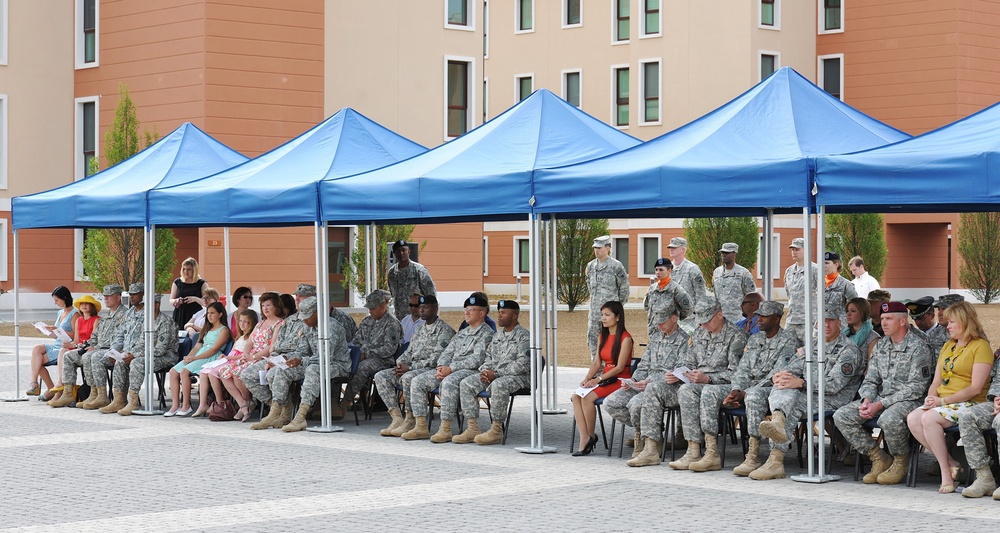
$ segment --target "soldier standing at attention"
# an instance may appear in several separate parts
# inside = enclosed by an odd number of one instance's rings
[[[736,256],[740,247],[735,243],[730,242],[723,244],[719,251],[722,259],[722,265],[716,268],[713,274],[713,284],[716,298],[723,311],[725,318],[730,322],[734,324],[743,318],[741,310],[741,305],[744,296],[757,290],[752,276],[746,268],[736,263]]]
[[[696,263],[686,260],[687,240],[682,237],[673,237],[667,247],[673,266],[671,277],[688,295],[693,310],[698,302],[707,292],[704,276]],[[680,326],[686,333],[690,334],[698,327],[691,313],[686,319],[681,319]]]
[[[629,283],[628,274],[621,262],[610,256],[611,246],[611,236],[600,236],[594,240],[593,246],[595,258],[588,263],[585,270],[590,298],[590,306],[588,336],[588,343],[592,358],[596,356],[599,335],[601,327],[600,320],[602,306],[609,301],[627,302],[629,295]]]
[[[689,295],[672,279],[671,272],[674,266],[669,259],[660,258],[656,260],[654,269],[656,277],[646,294],[644,301],[644,307],[648,316],[648,334],[653,335],[659,325],[658,316],[665,316],[675,310],[682,321],[691,314],[693,307]]]
[[[794,238],[789,246],[790,253],[794,263],[785,270],[784,285],[788,300],[788,313],[785,329],[804,343],[805,323],[805,306],[806,278],[809,278],[809,289],[814,294],[816,289],[815,270],[819,266],[815,263],[809,262],[811,269],[806,270],[805,255],[803,250],[804,238]]]
[[[410,260],[410,249],[405,240],[398,240],[392,244],[392,251],[397,261],[389,270],[387,275],[389,291],[394,302],[394,313],[397,320],[401,320],[410,313],[408,306],[410,296],[414,294],[436,296],[436,287],[426,267]]]

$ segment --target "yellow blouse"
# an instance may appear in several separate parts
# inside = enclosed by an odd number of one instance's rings
[[[957,346],[956,340],[951,339],[943,346],[938,359],[938,365],[941,370],[942,383],[937,390],[937,395],[942,398],[953,394],[971,385],[973,365],[979,363],[986,364],[992,366],[994,359],[989,343],[983,339],[977,339],[962,347]],[[981,402],[985,401],[988,389],[990,384],[988,379],[979,394],[968,401]]]

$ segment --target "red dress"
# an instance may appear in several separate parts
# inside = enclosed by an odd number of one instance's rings
[[[83,318],[82,316],[77,319],[77,326],[76,330],[81,344],[89,340],[92,336],[95,325],[98,319],[97,314],[87,319]]]
[[[593,392],[600,398],[604,398],[620,388],[622,383],[616,378],[631,378],[631,361],[629,360],[621,373],[617,375],[614,382],[597,388]],[[616,335],[610,335],[606,340],[603,347],[600,351],[599,355],[604,365],[602,374],[606,374],[613,370],[616,366],[612,358],[612,349],[615,341]],[[632,338],[629,333],[625,332],[623,338]]]

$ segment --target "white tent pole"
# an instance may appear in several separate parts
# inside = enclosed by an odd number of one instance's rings
[[[548,405],[542,414],[564,414],[568,411],[557,407],[557,395],[558,337],[557,333],[558,329],[557,293],[558,281],[557,255],[558,229],[556,214],[550,216],[549,251],[550,255],[549,268],[549,273],[550,331],[550,337],[549,341],[550,353],[546,361],[546,371],[545,381],[547,385],[546,401]]]
[[[379,267],[378,262],[377,255],[379,243],[377,237],[377,229],[374,223],[369,223],[370,245],[369,256],[371,259],[371,279],[369,293],[378,288],[378,271]]]
[[[765,300],[773,300],[773,277],[775,266],[772,262],[773,255],[774,217],[774,213],[773,209],[768,209],[764,219],[764,228],[762,272],[763,277],[762,284],[762,291]]]
[[[14,290],[14,335],[15,339],[14,343],[15,365],[15,393],[13,397],[1,399],[5,402],[26,401],[29,399],[20,395],[20,331],[19,308],[20,285],[19,266],[19,238],[17,229],[13,229],[13,264]]]
[[[328,225],[324,221],[321,226],[318,221],[316,225],[317,231],[317,281],[317,325],[318,333],[320,389],[321,415],[321,425],[307,428],[308,431],[326,433],[338,432],[343,431],[343,427],[332,425],[330,408],[331,386],[329,375],[330,362],[329,343],[330,336],[329,327],[329,269],[328,246]]]
[[[230,229],[228,226],[224,228],[224,237],[223,241],[224,245],[224,258],[225,280],[225,293],[227,299],[232,296],[231,283],[231,278],[230,274],[231,270],[230,255]],[[237,306],[238,302],[231,302],[235,309]]]
[[[150,415],[163,414],[159,410],[154,408],[154,397],[153,393],[155,369],[154,362],[155,337],[153,323],[153,306],[155,290],[155,225],[143,227],[144,237],[144,326],[143,332],[144,338],[144,384],[143,409],[132,411],[137,415]]]
[[[365,253],[366,261],[365,267],[366,289],[363,295],[361,294],[362,299],[375,288],[373,284],[372,274],[371,276],[372,269],[373,257],[372,258],[373,251],[371,242],[372,236],[371,226],[366,227],[364,232],[365,236],[365,243],[364,243],[366,254]]]

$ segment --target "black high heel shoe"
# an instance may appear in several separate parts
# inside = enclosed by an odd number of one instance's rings
[[[576,457],[588,455],[593,452],[595,446],[598,440],[596,435],[592,435],[587,444],[583,450],[579,450],[572,453],[571,455]]]

